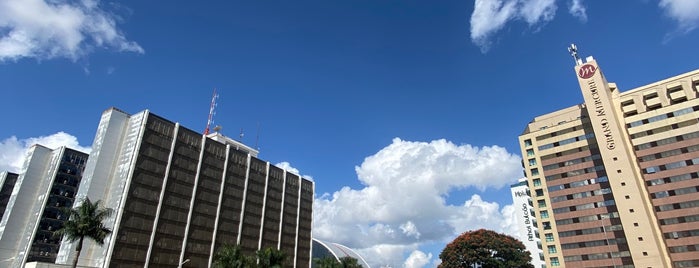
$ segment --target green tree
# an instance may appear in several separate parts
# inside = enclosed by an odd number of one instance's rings
[[[244,255],[241,250],[239,246],[235,245],[230,245],[226,244],[219,248],[216,253],[214,257],[214,261],[213,266],[217,268],[242,268],[255,267],[256,265],[255,259],[249,256]]]
[[[359,264],[358,260],[352,257],[346,256],[340,258],[339,261],[336,258],[332,257],[316,258],[313,260],[316,267],[321,268],[362,268],[363,266]]]
[[[467,232],[462,234],[446,246],[439,256],[442,262],[439,266],[441,268],[450,268],[473,267],[479,266],[483,268],[508,268],[512,267],[521,268],[534,268],[530,263],[532,259],[529,252],[525,248],[524,244],[512,237],[489,230],[481,229],[475,231]]]
[[[68,219],[61,228],[56,231],[54,235],[64,237],[70,242],[78,241],[76,248],[77,254],[73,262],[72,267],[77,267],[78,260],[82,249],[84,239],[88,238],[94,241],[100,246],[104,244],[104,239],[113,231],[103,225],[103,221],[113,213],[112,209],[102,207],[100,199],[93,203],[86,197],[81,204],[74,208],[66,208],[61,211]]]
[[[359,263],[357,259],[352,257],[346,256],[340,258],[341,267],[344,268],[361,268],[364,267],[360,264]]]
[[[263,250],[257,251],[258,266],[262,268],[279,268],[283,267],[286,255],[283,251],[270,247]]]
[[[313,263],[314,261],[315,267],[322,268],[341,268],[341,264],[338,262],[336,258],[332,257],[326,257],[322,258],[314,258]]]

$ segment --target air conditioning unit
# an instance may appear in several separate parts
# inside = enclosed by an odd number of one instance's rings
[[[672,232],[672,238],[677,239],[679,238],[679,236],[678,232]]]

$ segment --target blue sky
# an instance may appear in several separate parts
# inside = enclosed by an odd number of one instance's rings
[[[315,235],[326,240],[343,243],[360,251],[373,267],[434,267],[439,253],[446,243],[464,231],[485,227],[514,235],[512,203],[508,186],[522,176],[517,137],[534,117],[582,102],[567,45],[577,43],[581,56],[595,56],[607,78],[623,91],[698,68],[699,2],[690,0],[566,1],[544,0],[408,1],[209,1],[203,3],[184,1],[85,1],[0,0],[0,126],[0,169],[16,170],[28,145],[38,142],[51,146],[64,145],[89,150],[102,111],[113,106],[133,114],[146,109],[195,130],[204,130],[213,88],[220,93],[214,123],[223,126],[223,133],[237,138],[242,128],[244,143],[261,148],[260,158],[298,170],[316,181]]]

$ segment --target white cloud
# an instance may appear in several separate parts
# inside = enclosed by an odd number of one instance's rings
[[[664,10],[665,15],[676,21],[677,21],[679,29],[678,30],[682,33],[687,33],[693,30],[699,26],[699,1],[693,0],[661,0],[659,3],[659,7]]]
[[[13,60],[24,58],[49,59],[56,58],[66,58],[75,60],[90,53],[95,47],[112,49],[131,52],[144,53],[144,51],[137,43],[126,40],[125,36],[117,29],[115,16],[101,9],[97,0],[85,0],[77,2],[62,0],[2,0],[0,4],[0,61]]]
[[[313,180],[312,176],[308,175],[300,175],[300,171],[296,168],[292,166],[291,165],[289,162],[281,162],[274,165],[286,171],[287,171],[298,175],[309,180],[313,181]]]
[[[64,132],[59,132],[52,135],[20,139],[14,136],[0,141],[0,171],[9,171],[15,173],[19,171],[24,161],[25,155],[28,149],[35,144],[39,144],[51,149],[55,149],[61,146],[66,146],[69,148],[84,152],[89,153],[91,149],[90,147],[85,147],[80,145],[76,137]]]
[[[587,20],[586,7],[582,4],[582,0],[571,0],[569,6],[569,13],[575,17],[576,17],[581,20],[579,21],[586,22]]]
[[[473,195],[462,204],[447,204],[446,197],[455,190],[463,189],[482,190],[489,188],[500,188],[513,182],[521,175],[520,157],[509,153],[503,148],[496,146],[478,148],[470,145],[457,145],[443,139],[429,142],[411,142],[395,138],[392,143],[373,155],[366,158],[362,164],[355,168],[359,179],[366,186],[361,189],[352,189],[345,187],[331,194],[324,194],[314,202],[314,237],[343,244],[358,249],[372,266],[389,265],[395,267],[430,263],[414,251],[422,245],[435,242],[446,243],[464,231],[480,228],[487,228],[506,233],[517,229],[508,225],[515,223],[508,220],[515,209],[506,206],[501,209],[499,204],[482,200],[479,195]]]
[[[416,268],[423,267],[428,264],[431,258],[432,258],[432,254],[426,254],[422,251],[416,250],[417,251],[413,251],[405,262],[403,266],[403,267],[410,268]]]
[[[471,39],[473,43],[480,47],[483,53],[487,52],[491,46],[492,40],[495,34],[504,28],[507,23],[511,21],[521,20],[527,23],[529,27],[534,29],[534,31],[538,31],[540,27],[553,19],[557,10],[556,0],[476,0],[474,4],[474,10],[471,16],[470,23]],[[582,4],[582,0],[571,0],[569,12],[574,16],[585,22],[587,18],[585,7]]]

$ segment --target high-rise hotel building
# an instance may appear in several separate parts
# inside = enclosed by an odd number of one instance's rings
[[[0,173],[0,210],[0,267],[22,267],[25,262],[55,262],[61,239],[54,237],[54,232],[63,226],[65,219],[60,209],[73,206],[77,190],[88,154],[71,149],[64,146],[55,149],[51,149],[40,145],[33,145],[27,152],[22,168],[18,174],[6,172]]]
[[[103,112],[77,195],[78,200],[88,196],[91,200],[102,200],[106,207],[114,209],[114,215],[104,222],[113,232],[100,247],[87,239],[77,263],[89,267],[210,267],[216,251],[224,244],[239,245],[244,254],[253,254],[257,250],[271,247],[285,252],[287,257],[285,267],[310,267],[311,258],[311,226],[314,183],[257,158],[257,150],[217,133],[203,135],[147,111],[130,115],[113,107]],[[64,240],[61,244],[56,263],[71,263],[75,256],[75,243],[68,243]]]
[[[699,267],[699,70],[693,71],[623,92],[613,83],[607,81],[596,61],[590,57],[584,62],[576,57],[575,71],[585,103],[536,117],[519,138],[526,175],[530,189],[547,267]]]
[[[531,264],[536,268],[546,268],[545,264],[539,232],[537,228],[538,225],[534,215],[534,209],[532,200],[530,196],[529,188],[527,184],[528,182],[526,178],[522,178],[517,183],[510,186],[514,206],[516,210],[516,223],[519,228],[519,235],[520,239],[526,248],[530,253],[532,258]]]

